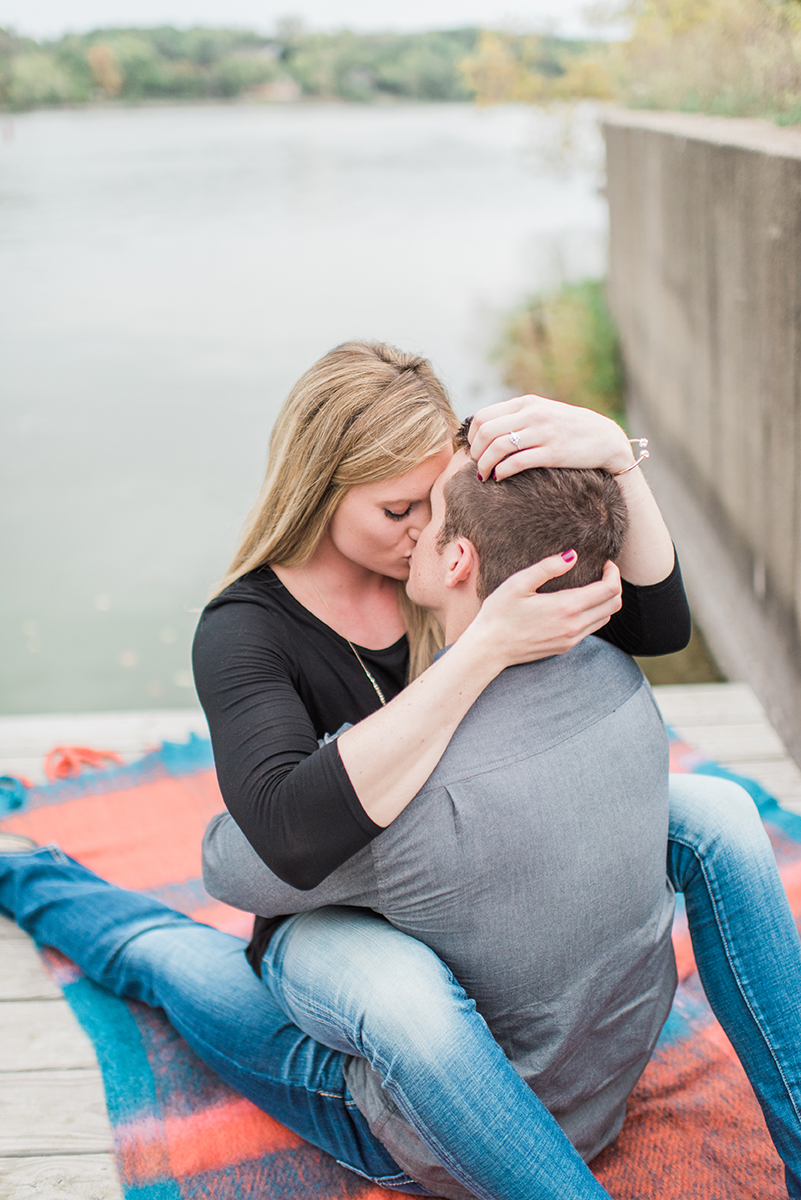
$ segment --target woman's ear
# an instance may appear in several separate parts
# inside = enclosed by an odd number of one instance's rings
[[[478,557],[474,546],[467,538],[458,538],[448,547],[449,555],[445,585],[451,588],[474,581],[478,572]]]

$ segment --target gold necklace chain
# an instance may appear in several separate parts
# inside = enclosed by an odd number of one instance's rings
[[[378,683],[365,664],[362,658],[351,641],[339,630],[334,622],[333,615],[329,606],[312,578],[304,566],[304,573],[331,618],[333,628],[347,643],[358,661],[371,684],[382,706],[386,706],[387,702],[383,693]]]

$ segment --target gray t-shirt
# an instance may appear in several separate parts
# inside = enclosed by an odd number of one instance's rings
[[[504,1051],[588,1162],[618,1135],[627,1098],[647,1062],[672,1001],[676,975],[671,942],[673,894],[665,873],[668,809],[668,755],[665,729],[649,687],[632,658],[597,638],[587,638],[568,654],[505,670],[473,704],[425,787],[384,832],[311,892],[295,891],[273,876],[225,815],[211,825],[204,844],[204,875],[209,892],[226,902],[267,916],[341,903],[369,907],[429,946],[443,959],[478,1007]],[[345,1071],[355,1101],[398,1163],[433,1191],[465,1196],[460,1186],[444,1187],[430,1155],[395,1109],[366,1063],[353,1058]]]

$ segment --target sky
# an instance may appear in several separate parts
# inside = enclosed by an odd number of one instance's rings
[[[198,25],[245,27],[271,32],[278,18],[297,15],[311,28],[329,30],[347,27],[361,31],[448,28],[477,25],[552,32],[568,36],[598,35],[599,29],[587,19],[588,0],[401,0],[282,0],[0,0],[0,25],[34,37],[57,37],[66,32],[80,32],[99,27],[171,24],[183,27]]]

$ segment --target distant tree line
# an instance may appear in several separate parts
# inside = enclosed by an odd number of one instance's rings
[[[483,31],[467,64],[467,78],[479,102],[494,103],[520,99],[540,104],[555,99],[569,100],[589,97],[620,102],[633,108],[671,109],[736,117],[762,117],[780,124],[801,124],[801,0],[621,0],[614,12],[628,24],[629,37],[619,42],[597,42],[560,60],[561,70],[553,75],[542,71],[536,63],[537,43],[491,31]]]
[[[481,93],[489,71],[475,60],[491,46],[477,28],[404,34],[313,33],[294,20],[284,20],[273,37],[240,30],[197,28],[182,31],[168,26],[145,29],[99,29],[85,35],[68,35],[54,41],[37,41],[0,29],[0,106],[10,109],[109,100],[132,102],[167,99],[189,101],[236,98],[286,100],[308,97],[365,102],[398,99],[425,101],[468,101]],[[586,48],[583,44],[550,37],[520,37],[504,34],[504,47],[513,47],[529,75],[554,80],[566,71],[566,62]]]
[[[0,108],[14,109],[105,100],[119,101],[236,99],[291,100],[305,97],[365,102],[400,100],[544,103],[585,98],[615,100],[634,107],[671,108],[733,116],[761,116],[785,124],[801,123],[801,0],[611,0],[611,11],[627,21],[630,36],[621,42],[579,41],[472,28],[405,34],[314,33],[286,18],[273,36],[240,30],[197,28],[103,29],[42,43],[0,29]]]

